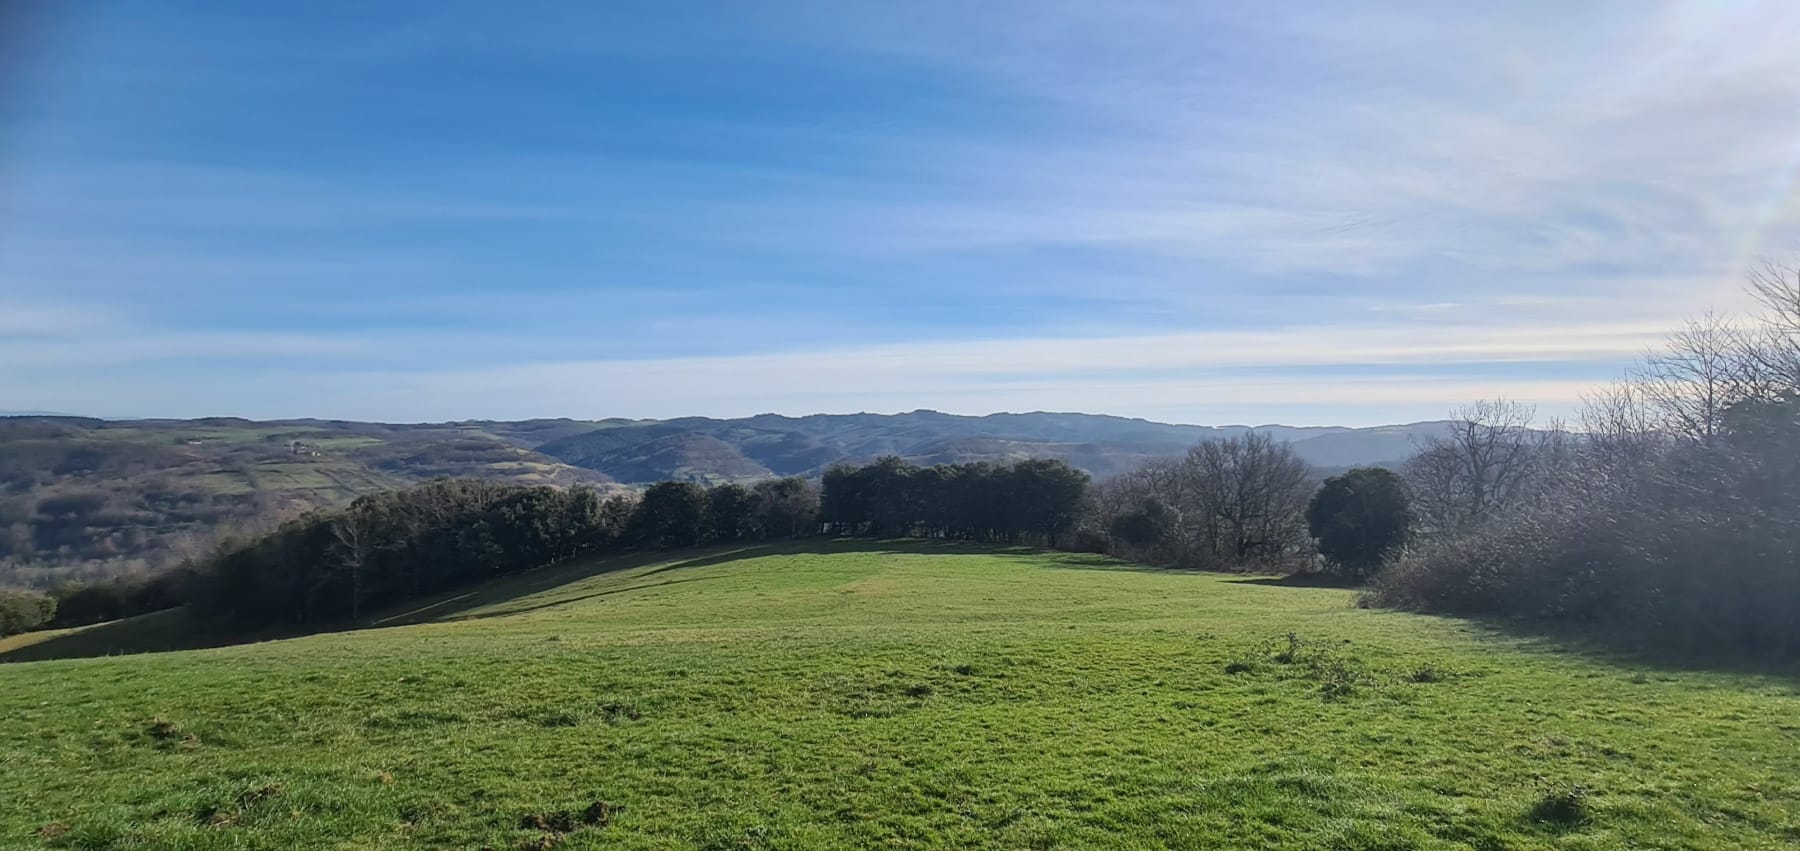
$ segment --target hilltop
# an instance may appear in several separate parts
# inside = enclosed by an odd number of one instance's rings
[[[1779,677],[1674,670],[1576,653],[1454,620],[1353,608],[1350,591],[1237,576],[1138,569],[1100,557],[961,545],[867,541],[645,554],[579,561],[481,585],[372,618],[358,630],[202,650],[86,659],[60,657],[200,644],[172,612],[73,633],[19,636],[0,643],[0,663],[0,847],[107,848],[718,848],[810,847],[1783,848],[1800,835],[1800,753],[1791,747],[1793,683]]]

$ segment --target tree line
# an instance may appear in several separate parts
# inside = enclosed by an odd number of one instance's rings
[[[1032,459],[1010,464],[969,463],[921,467],[891,456],[865,466],[835,466],[823,474],[821,516],[828,532],[839,535],[906,536],[989,542],[1030,543],[1051,547],[1063,543],[1082,518],[1090,476],[1058,460]]]
[[[46,625],[75,626],[185,605],[202,618],[237,627],[294,627],[356,621],[380,609],[490,578],[526,571],[579,556],[822,535],[920,536],[1051,545],[1074,529],[1082,515],[1088,477],[1058,461],[919,467],[890,456],[864,466],[835,466],[817,483],[796,477],[711,487],[671,481],[603,498],[591,489],[512,485],[489,481],[448,479],[360,498],[341,510],[308,512],[255,539],[222,545],[216,553],[173,570],[98,583],[65,585],[48,595],[17,591],[0,598],[0,628],[16,631]]]
[[[686,482],[662,482],[642,492],[601,498],[592,489],[516,486],[476,480],[441,480],[410,489],[360,498],[345,510],[305,516],[252,543],[223,552],[195,571],[187,601],[198,614],[248,624],[317,624],[359,619],[373,610],[488,578],[520,572],[588,554],[795,536],[816,527],[817,488],[802,479],[766,480],[750,487],[730,483],[709,488]]]
[[[1305,568],[1315,562],[1304,516],[1312,475],[1284,444],[1256,434],[1198,446],[1182,459],[1160,462],[1095,488],[1086,474],[1056,460],[921,466],[890,456],[866,465],[834,465],[817,483],[796,477],[707,488],[688,482],[661,482],[640,492],[601,497],[592,490],[449,479],[361,498],[341,510],[311,512],[247,541],[223,544],[216,553],[176,569],[88,584],[68,583],[46,596],[20,592],[5,599],[10,629],[90,624],[185,604],[200,617],[238,626],[299,626],[355,621],[376,610],[460,586],[585,555],[821,535],[932,538],[1078,549],[1193,567]]]
[[[53,605],[49,625],[74,627],[187,604],[198,616],[234,626],[303,626],[356,620],[377,609],[493,577],[520,572],[582,555],[648,548],[793,537],[817,531],[817,485],[800,478],[761,481],[751,486],[729,484],[706,488],[686,482],[662,482],[638,494],[601,495],[585,487],[522,486],[483,480],[442,479],[411,488],[361,497],[342,510],[309,512],[251,540],[223,543],[214,554],[156,574],[124,576],[98,583],[69,583],[42,596]]]

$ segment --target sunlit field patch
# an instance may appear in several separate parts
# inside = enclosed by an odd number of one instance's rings
[[[1800,842],[1800,695],[1789,678],[1671,670],[1578,654],[1451,620],[1354,608],[1350,590],[1272,585],[1233,576],[1142,570],[1095,557],[973,547],[867,543],[702,552],[569,565],[523,575],[408,610],[429,622],[203,650],[0,665],[0,848],[716,848],[807,847],[1785,848]],[[105,635],[72,635],[0,652],[0,659],[100,651]]]

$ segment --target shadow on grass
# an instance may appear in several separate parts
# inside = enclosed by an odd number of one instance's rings
[[[1168,573],[1198,573],[1196,571],[1129,561],[1111,555],[1042,548],[1024,545],[936,539],[867,539],[841,538],[826,542],[831,549],[815,550],[821,552],[870,552],[939,555],[961,554],[1021,558],[1030,558],[1038,565],[1055,568]]]
[[[366,621],[366,627],[386,627],[460,619],[459,614],[502,604],[514,600],[546,592],[597,576],[629,570],[670,559],[673,554],[665,551],[645,551],[627,554],[574,559],[517,574],[499,577],[462,588],[398,604]],[[657,570],[687,565],[689,561],[678,561]]]
[[[1446,618],[1461,621],[1492,637],[1517,643],[1540,652],[1581,657],[1603,663],[1642,677],[1649,683],[1648,675],[1699,674],[1722,674],[1754,677],[1780,681],[1800,697],[1800,658],[1760,658],[1714,652],[1701,652],[1650,646],[1625,636],[1608,634],[1575,626],[1534,620],[1462,615],[1438,615]]]
[[[535,604],[508,608],[496,608],[492,610],[431,619],[436,622],[460,622],[510,616],[559,607],[588,600],[607,597],[635,591],[687,583],[706,581],[714,577],[700,576],[659,581],[603,590],[569,597],[562,597]]]
[[[1241,584],[1280,587],[1305,588],[1327,588],[1349,590],[1355,590],[1363,587],[1363,583],[1351,578],[1325,573],[1300,573],[1280,576],[1254,576],[1235,580]]]
[[[1626,675],[1720,674],[1751,676],[1779,681],[1800,692],[1800,659],[1743,659],[1715,653],[1680,652],[1646,647],[1586,629],[1536,621],[1418,613],[1461,621],[1492,637],[1519,642],[1539,651],[1584,658],[1618,668]],[[1059,568],[1187,574],[1221,577],[1232,584],[1276,588],[1333,589],[1356,592],[1367,586],[1361,581],[1323,572],[1282,575],[1263,575],[1151,565],[1126,561],[1110,556],[992,545],[966,545],[959,551],[955,542],[897,541],[843,541],[838,546],[870,551],[929,552],[933,546],[943,547],[938,552],[962,551],[989,554],[1030,556],[1043,566]]]
[[[549,591],[597,576],[634,569],[679,556],[669,552],[650,551],[593,558],[580,558],[398,604],[362,621],[280,628],[231,629],[199,619],[181,607],[100,624],[44,633],[37,641],[32,634],[12,637],[0,652],[0,663],[194,650],[349,631],[515,614],[645,587],[640,585],[487,613],[466,614]],[[698,558],[675,561],[651,572],[726,562],[749,556],[740,554],[747,548],[739,547]]]
[[[1308,575],[1282,577],[1229,574],[1133,563],[1103,555],[1040,550],[1027,547],[957,541],[905,539],[808,539],[696,549],[683,558],[681,552],[644,552],[576,560],[491,580],[396,606],[362,622],[298,628],[234,631],[217,629],[179,608],[93,626],[0,639],[0,663],[203,649],[354,630],[511,616],[629,592],[707,580],[708,576],[668,576],[674,572],[698,570],[754,558],[795,554],[880,553],[926,555],[973,555],[1028,559],[1045,568],[1225,576],[1233,584],[1277,588],[1355,588],[1332,576]],[[1679,654],[1632,647],[1589,633],[1537,622],[1452,616],[1494,637],[1523,642],[1535,649],[1590,658],[1621,668],[1625,673],[1732,673],[1774,678],[1800,688],[1800,665],[1792,661],[1744,661],[1697,654]],[[527,599],[598,576],[649,567],[630,584],[536,601]]]
[[[229,631],[216,629],[193,617],[184,606],[110,622],[35,635],[30,633],[12,638],[9,649],[0,652],[0,663],[22,662],[201,649],[289,638],[311,633],[339,631],[337,629]]]
[[[708,577],[669,578],[513,606],[506,605],[595,577],[667,562],[638,575],[641,579],[772,555],[859,552],[1041,556],[1043,552],[1022,547],[932,540],[809,539],[759,544],[743,544],[694,549],[687,559],[678,551],[651,551],[578,559],[491,580],[396,605],[360,622],[244,631],[225,629],[198,619],[182,607],[92,626],[13,637],[0,646],[0,663],[194,650],[365,629],[510,616],[633,591],[703,580]],[[1132,569],[1131,565],[1101,556],[1051,553],[1053,565]]]

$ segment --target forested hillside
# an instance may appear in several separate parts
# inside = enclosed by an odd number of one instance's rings
[[[314,420],[260,422],[231,418],[111,421],[75,417],[33,416],[0,418],[0,584],[38,586],[162,567],[211,548],[222,536],[254,534],[308,510],[343,506],[356,497],[443,477],[487,479],[517,484],[590,485],[608,489],[667,480],[714,484],[796,475],[815,479],[836,462],[865,463],[890,454],[921,465],[1057,459],[1102,480],[1155,459],[1178,455],[1198,443],[1247,434],[1248,426],[1202,427],[1087,414],[1025,413],[973,417],[918,411],[899,415],[757,416],[739,419],[478,421],[411,425]],[[1323,468],[1389,461],[1409,455],[1412,441],[1441,432],[1442,422],[1365,429],[1258,426],[1253,430],[1291,444],[1299,456]]]
[[[344,505],[355,498],[441,477],[481,478],[523,484],[612,486],[602,473],[566,464],[517,445],[534,430],[526,423],[491,430],[476,424],[418,427],[310,421],[263,423],[234,419],[108,422],[88,418],[0,418],[0,584],[40,585],[160,568],[211,549],[222,536],[249,536],[308,510]]]

